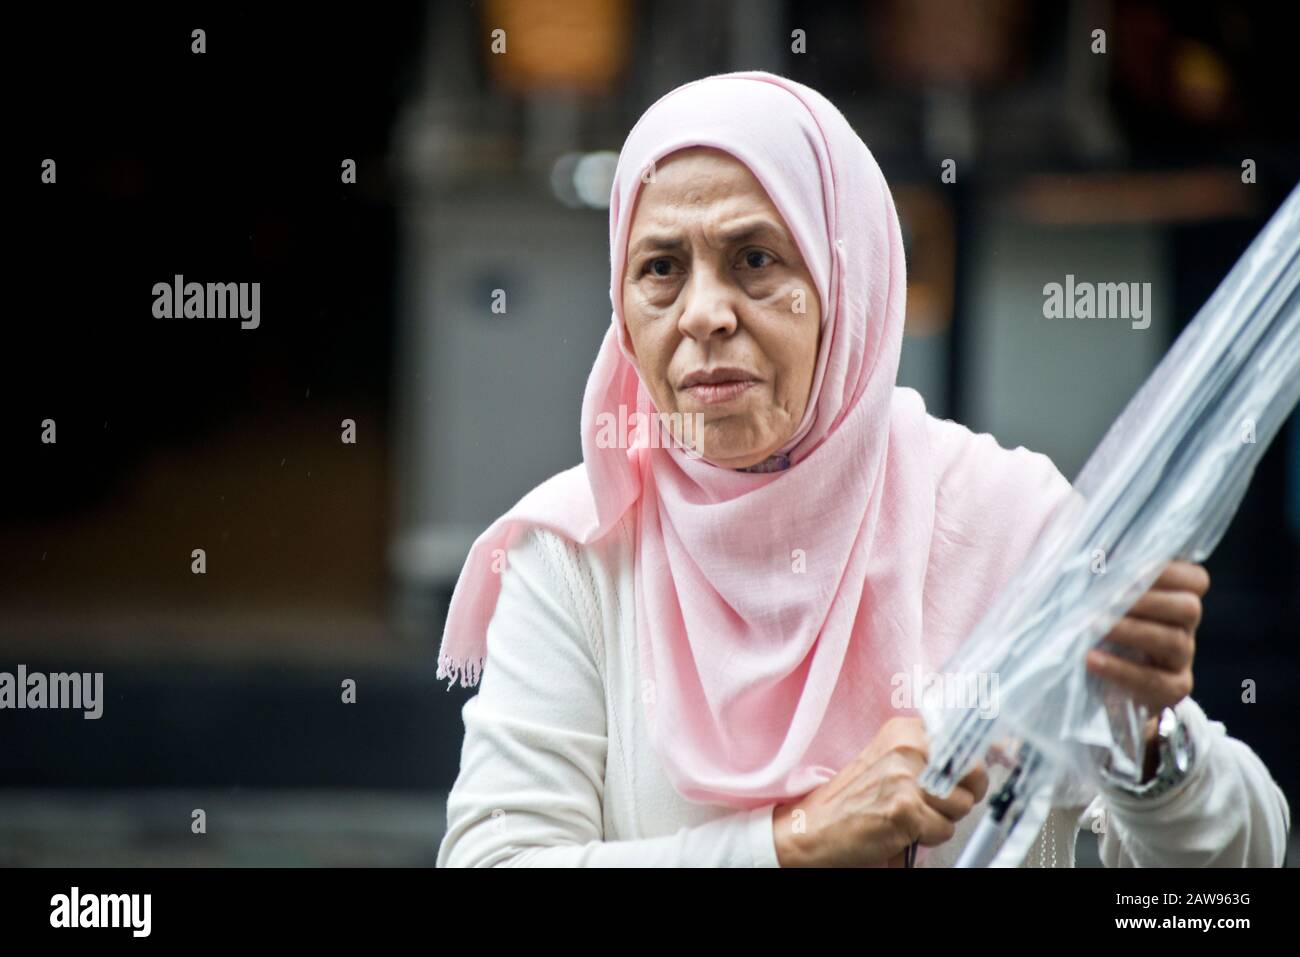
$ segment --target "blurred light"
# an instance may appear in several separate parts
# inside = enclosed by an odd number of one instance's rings
[[[623,72],[628,59],[633,7],[622,0],[487,0],[480,8],[481,25],[489,38],[493,30],[505,30],[506,53],[486,55],[488,70],[500,85],[523,96],[555,91],[579,92],[598,95],[607,94]],[[490,40],[485,40],[485,49],[490,50]]]
[[[616,153],[609,151],[598,151],[589,153],[565,153],[557,159],[551,171],[551,186],[556,197],[565,205],[571,208],[607,209],[618,157]]]
[[[1183,112],[1195,119],[1208,122],[1219,118],[1226,109],[1230,98],[1231,80],[1228,67],[1221,56],[1208,45],[1190,40],[1180,42],[1173,60],[1175,97]]]
[[[582,153],[564,153],[556,160],[551,172],[551,186],[556,197],[567,207],[576,208],[583,205],[581,200],[578,196],[575,186],[575,172]]]
[[[603,209],[607,209],[618,159],[617,154],[611,151],[599,151],[586,154],[579,161],[573,174],[573,183],[579,198],[587,207]]]

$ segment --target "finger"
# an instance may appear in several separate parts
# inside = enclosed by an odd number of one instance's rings
[[[974,795],[970,790],[962,786],[958,786],[945,798],[937,797],[923,790],[924,799],[928,805],[950,820],[955,822],[969,814],[976,802]]]
[[[1152,587],[1160,590],[1191,591],[1202,597],[1207,593],[1210,586],[1210,578],[1207,570],[1201,564],[1180,560],[1175,560],[1165,567]]]
[[[1192,686],[1191,670],[1187,669],[1177,672],[1170,672],[1128,661],[1097,649],[1091,649],[1087,657],[1087,669],[1092,673],[1128,691],[1135,700],[1155,710],[1174,705],[1190,694]]]
[[[1127,612],[1126,617],[1139,618],[1155,621],[1189,630],[1195,630],[1201,621],[1202,608],[1199,596],[1195,592],[1187,590],[1173,591],[1169,590],[1153,589],[1143,594]]]
[[[958,782],[958,786],[964,788],[972,794],[974,803],[977,803],[983,799],[987,792],[989,784],[989,775],[982,762],[977,762],[967,774]]]
[[[941,844],[952,838],[955,833],[955,825],[953,820],[938,810],[924,803],[921,811],[919,836],[914,839],[923,846],[932,847]]]
[[[1151,663],[1172,671],[1180,670],[1190,664],[1194,656],[1194,636],[1190,631],[1142,618],[1131,618],[1127,616],[1119,621],[1107,637],[1107,641],[1146,654]]]

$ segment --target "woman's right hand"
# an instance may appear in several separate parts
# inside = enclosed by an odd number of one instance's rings
[[[773,820],[778,861],[781,867],[864,867],[903,866],[903,854],[914,841],[926,846],[937,846],[953,837],[956,824],[986,795],[989,776],[982,763],[975,765],[947,798],[938,798],[923,790],[917,780],[928,760],[928,740],[920,717],[896,717],[886,723],[863,751],[830,780],[795,801],[776,805]]]

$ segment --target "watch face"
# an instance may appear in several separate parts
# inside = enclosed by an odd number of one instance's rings
[[[1177,716],[1172,708],[1167,707],[1162,710],[1157,729],[1159,736],[1167,740],[1171,738],[1177,725],[1178,721]]]
[[[1187,772],[1189,761],[1189,757],[1186,749],[1177,746],[1174,750],[1174,763],[1181,775]]]
[[[1164,778],[1166,787],[1185,776],[1190,766],[1191,756],[1185,731],[1173,709],[1167,707],[1162,711],[1158,727],[1161,757],[1158,778]]]

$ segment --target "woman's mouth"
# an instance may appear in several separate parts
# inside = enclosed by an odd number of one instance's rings
[[[758,384],[758,380],[742,369],[699,369],[681,380],[681,390],[703,406],[712,406],[738,398],[752,387]]]
[[[727,402],[736,399],[753,386],[757,384],[756,380],[735,380],[712,383],[701,383],[687,387],[684,391],[701,404],[709,405]]]

